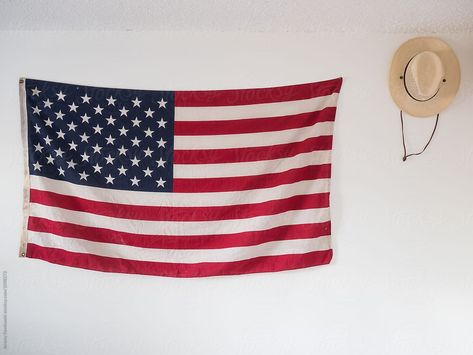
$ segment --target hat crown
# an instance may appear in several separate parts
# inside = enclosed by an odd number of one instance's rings
[[[430,117],[443,111],[453,100],[458,91],[460,83],[460,65],[454,52],[442,39],[431,37],[416,37],[404,42],[396,51],[391,62],[389,78],[389,89],[394,101],[401,110],[415,117]]]
[[[407,65],[404,79],[406,88],[409,94],[416,100],[425,101],[434,97],[438,91],[445,76],[445,70],[441,59],[434,51],[424,51],[417,54],[411,59]]]

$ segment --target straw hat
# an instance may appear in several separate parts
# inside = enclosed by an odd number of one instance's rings
[[[438,38],[428,37],[417,37],[409,40],[401,45],[393,56],[390,71],[389,85],[392,98],[401,110],[413,116],[420,117],[425,117],[438,114],[450,104],[458,91],[460,80],[460,67],[456,55],[446,43]]]

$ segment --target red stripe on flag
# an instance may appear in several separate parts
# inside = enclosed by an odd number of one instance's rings
[[[268,160],[278,159],[295,156],[295,155],[314,151],[328,150],[332,150],[332,135],[309,138],[300,142],[291,143],[268,146],[241,148],[215,149],[195,150],[175,150],[173,154],[174,164],[210,164],[227,163],[246,162]]]
[[[204,91],[176,91],[174,101],[176,107],[228,106],[257,104],[300,100],[329,95],[335,92],[339,92],[342,82],[342,77],[336,79],[313,83],[267,88],[243,89],[226,90]]]
[[[272,272],[310,267],[330,263],[333,254],[331,249],[300,254],[292,254],[273,256],[263,256],[240,261],[226,262],[209,262],[189,264],[140,261],[107,257],[90,254],[70,252],[60,249],[44,247],[28,242],[26,256],[62,265],[106,272],[129,273],[173,277],[199,277],[225,275],[233,275],[263,272]]]
[[[199,121],[175,121],[174,130],[174,134],[178,136],[218,135],[229,134],[236,134],[255,133],[286,130],[311,126],[319,122],[334,121],[336,111],[336,107],[328,107],[318,111],[286,116],[263,118],[255,118],[231,120]]]
[[[209,221],[238,219],[277,214],[293,210],[299,210],[315,208],[325,208],[329,206],[329,192],[294,196],[282,199],[250,204],[244,204],[225,206],[179,207],[132,205],[97,201],[46,191],[30,189],[30,202],[44,205],[116,218],[153,221]]]
[[[97,242],[119,244],[145,248],[174,249],[214,249],[236,247],[251,246],[273,241],[313,238],[330,235],[331,229],[331,225],[330,221],[320,223],[289,225],[272,228],[267,230],[215,235],[189,235],[185,236],[161,235],[148,235],[129,233],[102,228],[83,226],[70,223],[53,221],[48,219],[37,217],[30,217],[28,223],[28,230],[53,234],[58,236],[65,237],[82,239]]]
[[[195,193],[200,192],[214,192],[237,191],[249,190],[272,187],[307,180],[330,178],[331,174],[331,164],[322,164],[292,169],[278,173],[274,173],[252,176],[231,177],[219,178],[194,178],[190,179],[180,178],[175,178],[173,182],[173,192]]]

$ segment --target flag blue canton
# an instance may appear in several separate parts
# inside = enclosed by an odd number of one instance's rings
[[[64,84],[27,79],[25,84],[26,106],[28,121],[28,149],[30,174],[43,176],[54,179],[63,180],[82,185],[125,190],[163,192],[172,191],[173,166],[174,94],[169,91],[151,91],[115,89]]]

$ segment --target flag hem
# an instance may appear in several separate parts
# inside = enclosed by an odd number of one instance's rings
[[[27,229],[29,213],[30,184],[29,173],[28,139],[27,134],[28,129],[26,105],[26,87],[25,89],[26,78],[20,78],[19,81],[20,110],[21,128],[22,143],[23,147],[24,165],[23,201],[23,223],[20,241],[19,252],[19,257],[26,257],[26,253],[28,238],[28,234]]]

